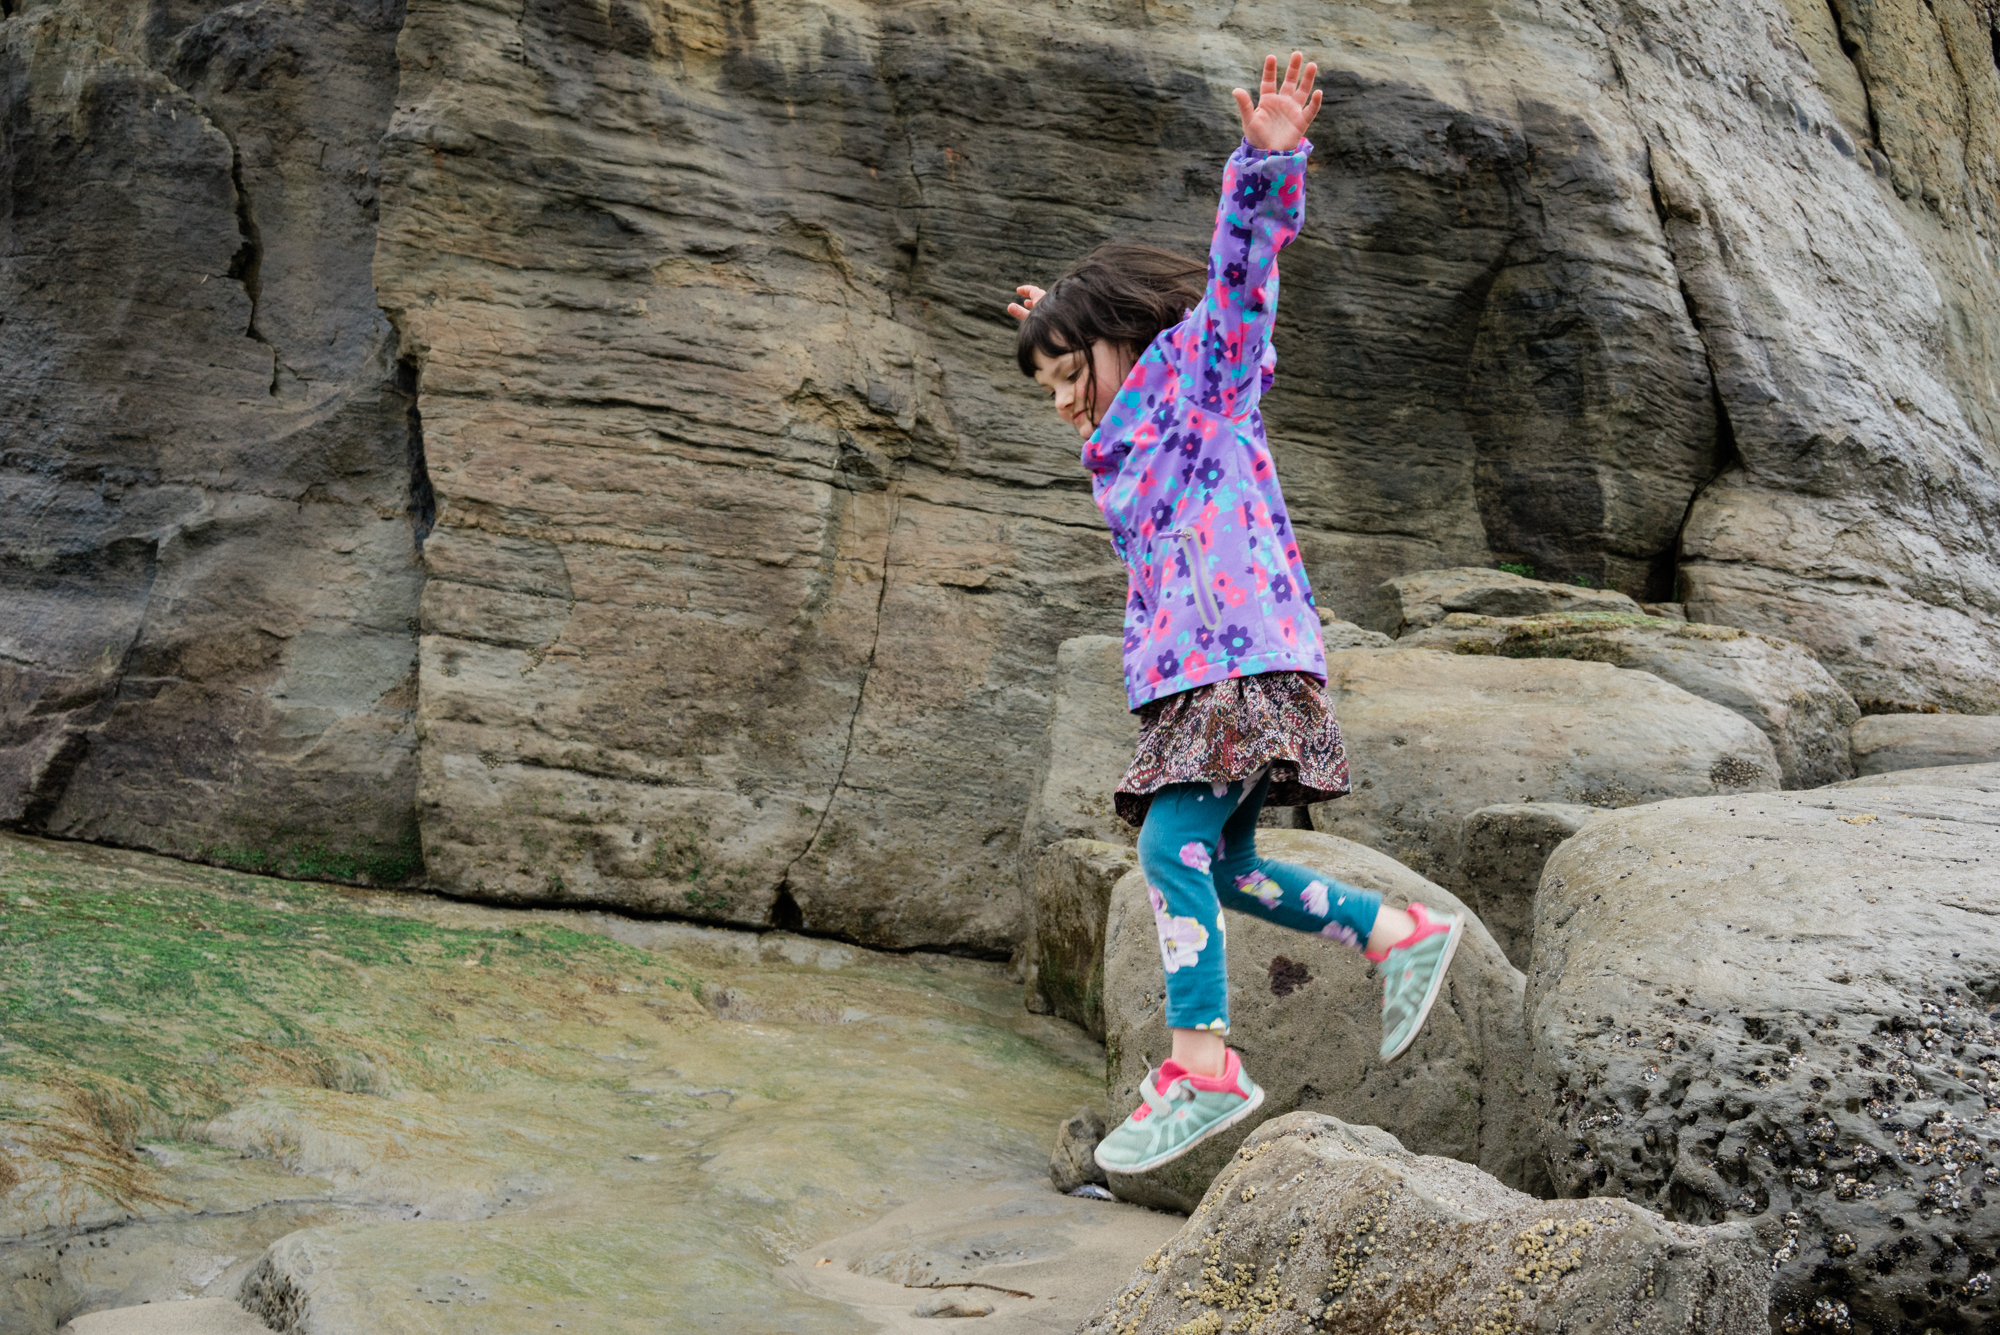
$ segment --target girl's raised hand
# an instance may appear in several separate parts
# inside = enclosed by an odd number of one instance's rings
[[[1254,105],[1250,94],[1240,88],[1232,90],[1241,115],[1243,138],[1258,150],[1283,152],[1295,149],[1320,109],[1323,94],[1313,87],[1317,74],[1317,63],[1304,63],[1301,52],[1292,52],[1282,85],[1277,79],[1277,57],[1266,56],[1258,98]]]
[[[1030,284],[1020,286],[1015,289],[1016,293],[1024,299],[1020,302],[1010,303],[1007,308],[1009,314],[1018,320],[1025,320],[1033,307],[1045,294],[1044,290],[1036,286]]]

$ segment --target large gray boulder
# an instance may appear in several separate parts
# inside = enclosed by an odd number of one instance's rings
[[[1388,580],[1375,587],[1359,620],[1366,627],[1396,639],[1439,623],[1452,614],[1516,617],[1556,612],[1587,611],[1643,616],[1642,608],[1631,598],[1619,591],[1543,581],[1499,570],[1476,567],[1418,571]]]
[[[1699,697],[1735,711],[1763,731],[1777,752],[1786,788],[1813,788],[1853,776],[1848,732],[1862,715],[1849,693],[1800,644],[1774,636],[1751,634],[1738,629],[1655,617],[1569,612],[1520,619],[1453,614],[1431,627],[1404,637],[1402,644],[1521,658],[1551,657],[1603,662],[1650,673]]]
[[[1527,967],[1532,940],[1534,899],[1548,855],[1603,809],[1567,803],[1505,803],[1479,809],[1466,817],[1454,885],[1483,922],[1510,961],[1518,968]]]
[[[1769,739],[1739,715],[1645,674],[1589,662],[1473,656],[1399,648],[1388,651],[1350,651],[1328,655],[1329,684],[1334,688],[1354,786],[1351,794],[1311,808],[1312,826],[1382,850],[1434,880],[1449,880],[1458,859],[1463,818],[1479,808],[1505,802],[1553,802],[1615,807],[1705,793],[1777,789],[1782,777]]]
[[[2000,762],[2000,715],[1920,714],[1879,714],[1860,719],[1851,729],[1851,745],[1855,774],[1864,776],[1906,770]]]
[[[1182,1211],[1192,1209],[1235,1148],[1258,1123],[1302,1107],[1380,1125],[1423,1151],[1463,1159],[1510,1183],[1538,1191],[1546,1180],[1525,1131],[1527,1050],[1520,1025],[1522,979],[1475,917],[1469,924],[1438,1002],[1417,1042],[1392,1065],[1379,1061],[1381,989],[1368,962],[1351,947],[1233,913],[1226,916],[1232,1044],[1267,1095],[1258,1116],[1163,1168],[1138,1176],[1113,1175],[1113,1190],[1126,1199]],[[1107,922],[1105,965],[1105,1038],[1111,1111],[1121,1118],[1139,1103],[1139,1081],[1169,1054],[1160,946],[1143,874],[1136,871],[1118,883]],[[1380,893],[1398,907],[1415,899],[1448,912],[1469,912],[1457,898],[1378,852],[1330,835],[1282,830],[1259,833],[1259,851]]]
[[[1302,1111],[1265,1124],[1233,1156],[1184,1228],[1081,1328],[1085,1335],[1212,1335],[1225,1330],[1366,1335],[1415,1330],[1489,1335],[1533,1331],[1592,1335],[1768,1335],[1768,1257],[1741,1225],[1702,1227],[1671,1223],[1630,1202],[1614,1200],[1536,1200],[1459,1161],[1411,1153],[1383,1130]]]
[[[1326,609],[1320,608],[1323,646],[1329,651],[1359,648],[1387,648],[1393,643],[1393,637],[1380,631],[1367,629],[1355,623],[1334,618]]]
[[[1535,1114],[1558,1194],[1627,1197],[1687,1224],[1748,1219],[1777,1270],[1773,1314],[1783,1329],[1988,1329],[2000,1320],[1986,1273],[2000,1244],[2000,1195],[1987,1175],[2000,1137],[2000,1040],[1988,1008],[2000,993],[2000,796],[1974,788],[1905,785],[1687,799],[1596,817],[1551,856],[1539,893],[1527,1005],[1540,1103]]]

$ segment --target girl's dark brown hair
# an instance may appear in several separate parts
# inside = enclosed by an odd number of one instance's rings
[[[1037,350],[1051,358],[1081,350],[1086,356],[1086,404],[1094,414],[1097,388],[1088,352],[1092,343],[1105,339],[1139,356],[1162,331],[1178,323],[1201,298],[1207,277],[1205,263],[1163,248],[1133,241],[1111,241],[1096,247],[1056,280],[1021,323],[1017,336],[1017,361],[1023,374],[1033,378]]]

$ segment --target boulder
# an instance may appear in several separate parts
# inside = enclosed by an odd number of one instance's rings
[[[1600,815],[1553,853],[1537,898],[1528,1012],[1540,1102],[1534,1113],[1559,1194],[1626,1197],[1684,1223],[1749,1220],[1776,1270],[1773,1317],[1784,1330],[1986,1330],[2000,1320],[1987,1272],[2000,1245],[2000,1194],[1991,1175],[2000,1151],[2000,1038],[1988,1008],[2000,993],[2000,796],[1977,788],[1900,785],[1686,799]]]
[[[1267,1096],[1259,1115],[1174,1162],[1143,1176],[1113,1175],[1111,1187],[1122,1198],[1162,1208],[1190,1211],[1244,1136],[1262,1121],[1302,1108],[1362,1119],[1386,1128],[1420,1149],[1476,1163],[1502,1180],[1536,1190],[1544,1181],[1535,1152],[1522,1137],[1527,1053],[1519,1022],[1522,979],[1475,917],[1468,925],[1440,997],[1418,1041],[1392,1065],[1379,1061],[1381,991],[1368,962],[1353,948],[1233,913],[1226,916],[1232,1043]],[[1112,1114],[1122,1117],[1139,1103],[1139,1081],[1169,1054],[1160,950],[1144,877],[1136,871],[1118,883],[1107,923],[1105,966],[1107,1079]],[[1455,897],[1378,852],[1330,835],[1270,830],[1259,835],[1259,851],[1379,892],[1397,906],[1416,900],[1449,912],[1469,912]]]
[[[1577,1335],[1767,1335],[1768,1257],[1741,1224],[1703,1227],[1672,1223],[1629,1202],[1608,1199],[1537,1201],[1454,1159],[1413,1154],[1381,1130],[1303,1111],[1264,1124],[1234,1155],[1185,1226],[1081,1328],[1085,1335],[1214,1335],[1226,1329],[1358,1335],[1410,1330],[1498,1335],[1504,1332],[1559,1331]]]
[[[1449,880],[1458,855],[1463,817],[1495,803],[1541,801],[1615,807],[1715,792],[1777,789],[1782,775],[1769,739],[1738,715],[1648,675],[1590,662],[1452,654],[1399,648],[1388,651],[1349,651],[1328,655],[1329,682],[1334,688],[1354,786],[1351,794],[1311,808],[1313,827],[1383,850],[1433,880]]]
[[[1833,786],[1842,789],[1863,789],[1910,786],[1969,790],[2000,794],[2000,763],[1945,766],[1912,770],[1899,770],[1860,777]]]
[[[1403,643],[1461,653],[1487,653],[1520,658],[1552,657],[1604,662],[1651,673],[1688,692],[1739,713],[1766,734],[1778,755],[1786,788],[1814,788],[1852,776],[1847,734],[1861,714],[1849,693],[1800,644],[1774,636],[1755,635],[1736,629],[1657,617],[1571,611],[1521,619],[1454,614],[1431,627],[1404,637]]]
[[[1392,637],[1379,631],[1367,629],[1350,621],[1339,620],[1321,607],[1320,614],[1324,647],[1329,651],[1357,648],[1385,648],[1394,642]]]
[[[1063,1122],[1058,1130],[1057,1139],[1049,1161],[1049,1176],[1056,1191],[1066,1194],[1085,1184],[1104,1184],[1107,1176],[1094,1160],[1094,1150],[1105,1134],[1105,1122],[1096,1110],[1085,1106]]]
[[[2000,715],[1936,714],[1879,714],[1860,719],[1851,728],[1852,765],[1857,775],[1872,775],[1904,770],[1984,764],[2000,761]]]
[[[1533,902],[1546,859],[1556,846],[1582,828],[1601,809],[1573,803],[1504,803],[1482,808],[1465,817],[1462,846],[1454,884],[1516,968],[1526,968],[1532,937]]]
[[[1106,917],[1114,886],[1137,865],[1136,849],[1085,839],[1066,839],[1045,850],[1036,865],[1031,884],[1031,928],[1026,949],[1026,995],[1031,1010],[1053,1014],[1079,1025],[1100,1041],[1104,1038],[1103,977]]]
[[[1626,594],[1614,590],[1553,583],[1498,570],[1475,567],[1420,571],[1387,580],[1373,589],[1360,624],[1394,638],[1438,624],[1452,612],[1509,618],[1567,611],[1596,611],[1643,616],[1640,606]]]

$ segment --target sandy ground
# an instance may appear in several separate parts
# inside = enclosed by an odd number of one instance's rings
[[[976,1329],[983,1335],[1024,1335],[1028,1332],[1071,1331],[1130,1279],[1145,1258],[1175,1234],[1185,1219],[1121,1203],[1059,1197],[1044,1181],[998,1185],[978,1194],[934,1197],[911,1203],[867,1226],[817,1245],[792,1263],[786,1274],[804,1289],[848,1306],[883,1331],[901,1335],[936,1331],[935,1319],[917,1315],[919,1308],[936,1299],[993,1310]]]

